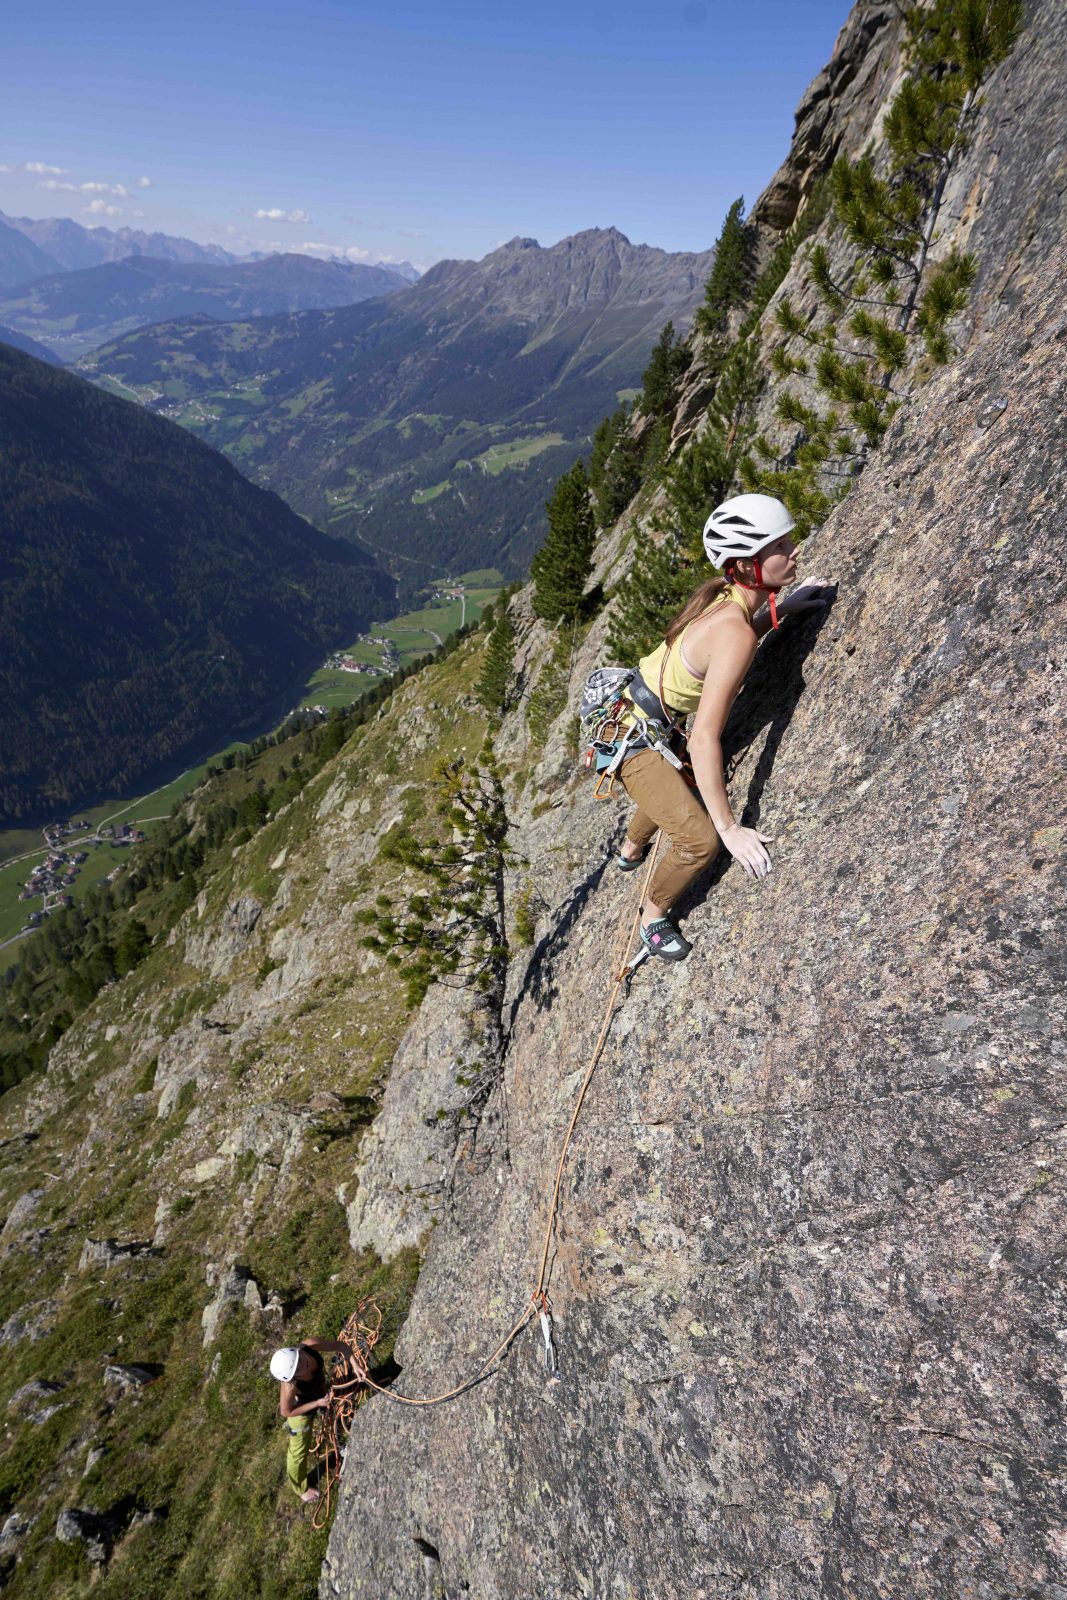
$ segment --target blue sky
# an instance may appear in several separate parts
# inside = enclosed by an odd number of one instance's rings
[[[475,0],[383,4],[362,0],[233,0],[87,5],[44,1],[8,18],[0,115],[0,209],[15,215],[69,215],[82,222],[159,229],[242,250],[274,248],[348,251],[353,259],[406,258],[423,267],[445,256],[478,257],[519,233],[549,244],[584,227],[616,225],[632,239],[674,250],[701,250],[713,243],[728,203],[742,192],[750,205],[787,152],[798,96],[828,58],[850,0],[663,0],[653,7],[630,0],[578,0],[512,7]]]

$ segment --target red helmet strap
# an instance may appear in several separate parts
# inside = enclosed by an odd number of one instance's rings
[[[758,554],[751,557],[754,570],[754,579],[751,586],[767,594],[770,614],[773,629],[777,629],[779,625],[776,603],[776,595],[783,585],[779,584],[773,585],[767,584],[764,579],[761,561]],[[723,564],[727,576],[736,581],[736,557]]]

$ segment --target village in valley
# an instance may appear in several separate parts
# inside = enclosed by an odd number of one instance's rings
[[[73,903],[71,889],[89,855],[89,849],[98,845],[129,846],[143,842],[146,836],[142,829],[131,823],[113,824],[104,822],[94,830],[87,820],[69,821],[50,823],[42,830],[49,853],[33,867],[18,896],[20,902],[41,898],[42,906],[29,912],[23,931],[38,927],[52,911],[69,906]],[[109,880],[115,877],[120,869],[116,867],[108,876]]]

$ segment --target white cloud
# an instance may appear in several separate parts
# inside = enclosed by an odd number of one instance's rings
[[[146,176],[140,176],[137,181],[137,187],[142,189],[151,188],[152,186],[152,180]]]
[[[78,186],[81,192],[91,194],[109,194],[116,197],[125,198],[129,197],[129,192],[123,184],[113,184],[97,181],[85,181]],[[74,188],[74,185],[64,185],[68,188]]]
[[[100,181],[86,181],[79,184],[64,179],[46,178],[37,187],[54,192],[80,193],[87,195],[108,195],[118,198],[130,198],[130,191],[122,184],[112,184]]]
[[[123,215],[122,208],[108,203],[101,199],[92,200],[89,205],[83,208],[83,214],[105,215],[111,217],[115,217]]]
[[[31,161],[24,164],[23,170],[29,173],[44,176],[61,176],[67,170],[38,161]]]
[[[263,220],[280,221],[292,224],[300,224],[305,225],[310,223],[311,219],[307,212],[301,209],[286,211],[278,207],[271,208],[261,208],[255,211],[254,216],[256,220]]]
[[[9,173],[15,169],[13,167],[7,164],[0,164],[0,172]]]
[[[335,260],[347,260],[351,262],[365,261],[371,255],[368,250],[357,245],[346,247],[317,242],[305,241],[296,248],[300,252]]]

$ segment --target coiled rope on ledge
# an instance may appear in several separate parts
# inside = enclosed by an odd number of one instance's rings
[[[337,1363],[331,1387],[330,1404],[322,1413],[316,1447],[321,1459],[320,1477],[325,1483],[313,1520],[318,1528],[328,1519],[331,1485],[339,1470],[343,1444],[351,1426],[356,1407],[372,1391],[397,1405],[429,1407],[452,1401],[487,1380],[516,1337],[536,1315],[542,1316],[547,1351],[551,1349],[547,1321],[550,1305],[546,1288],[549,1262],[567,1156],[584,1101],[603,1050],[618,1001],[619,992],[630,973],[630,958],[659,848],[658,834],[642,882],[640,896],[623,943],[620,938],[612,983],[600,1029],[573,1108],[560,1153],[555,1174],[536,1281],[524,1307],[513,1325],[472,1375],[450,1389],[424,1397],[411,1396],[376,1382],[370,1375],[370,1357],[380,1335],[381,1313],[372,1300],[362,1300],[338,1337],[352,1353]],[[620,937],[627,918],[625,911],[619,923]]]

